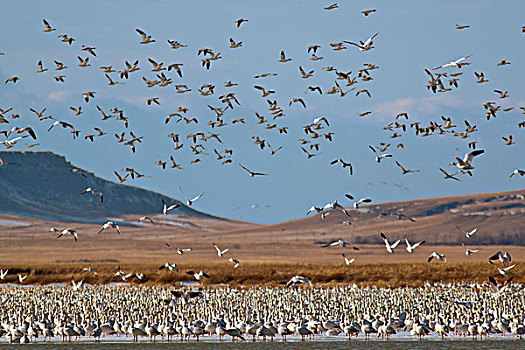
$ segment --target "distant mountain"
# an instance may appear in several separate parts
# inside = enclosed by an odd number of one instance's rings
[[[172,214],[212,218],[210,215],[191,209],[175,199],[147,190],[132,186],[111,182],[100,178],[91,173],[71,165],[64,157],[51,152],[3,151],[0,155],[0,213],[18,216],[30,217],[52,221],[83,222],[88,223],[99,222],[101,218],[116,217],[132,214],[157,214],[162,212],[162,198],[169,205],[177,203],[181,206],[169,213]],[[99,197],[90,194],[80,195],[88,186],[103,193],[104,200],[102,204]]]

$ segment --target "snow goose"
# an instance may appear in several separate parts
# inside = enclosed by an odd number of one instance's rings
[[[388,240],[388,239],[384,233],[380,232],[380,236],[381,236],[384,242],[387,252],[394,254],[394,250],[399,244],[401,240],[402,239],[399,239],[393,243],[391,245],[390,243]]]
[[[109,221],[105,223],[98,232],[99,235],[103,230],[110,228],[116,229],[117,233],[120,234],[120,229],[118,225],[111,221]]]
[[[440,261],[442,261],[446,262],[446,258],[445,254],[441,254],[434,252],[432,252],[432,253],[427,260],[429,262],[430,262],[435,258]]]
[[[226,254],[229,250],[230,249],[221,250],[214,242],[213,245],[215,248],[217,252],[217,254],[219,257],[223,257],[225,253]]]
[[[412,245],[409,242],[407,238],[405,238],[406,248],[406,249],[409,253],[413,253],[416,248],[425,243],[425,241],[424,240],[419,242]]]

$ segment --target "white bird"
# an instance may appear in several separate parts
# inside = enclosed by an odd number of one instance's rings
[[[406,248],[406,249],[409,253],[413,253],[416,248],[425,243],[425,241],[424,240],[419,242],[412,245],[409,242],[407,238],[405,238]]]
[[[321,122],[322,121],[324,121],[328,127],[329,125],[329,123],[326,117],[324,116],[316,118],[313,120],[313,124],[317,124]]]
[[[13,148],[16,143],[20,140],[24,138],[28,137],[28,135],[24,135],[22,136],[21,136],[14,138],[10,140],[0,141],[0,143],[4,145],[7,149],[12,148]]]
[[[53,228],[50,229],[50,232],[53,232],[58,233],[59,231],[59,236],[58,234],[57,239],[65,235],[72,235],[77,243],[78,241],[78,236],[75,230],[71,229],[68,228],[61,231],[53,227]]]
[[[465,253],[466,256],[469,256],[475,253],[479,252],[479,250],[471,250],[462,243],[462,246],[464,246],[466,250]]]
[[[100,234],[103,230],[112,227],[110,228],[116,229],[117,233],[120,234],[120,229],[118,225],[111,221],[109,221],[105,223],[99,231],[98,234]]]
[[[380,232],[380,236],[381,236],[384,242],[386,250],[390,253],[392,254],[394,253],[394,249],[398,246],[401,240],[402,239],[399,239],[393,243],[391,245],[384,233]]]
[[[468,65],[470,63],[459,63],[461,62],[468,58],[472,56],[473,55],[469,55],[464,57],[463,57],[456,60],[443,65],[437,67],[432,69],[435,70],[451,66],[452,67],[456,67],[460,68],[464,65]]]
[[[20,274],[18,274],[18,278],[20,283],[22,283],[26,280],[24,279],[27,279],[28,275],[24,276],[23,276]]]
[[[339,204],[337,200],[336,200],[333,202],[327,203],[323,208],[323,210],[333,210],[337,209],[340,210],[346,215],[350,217],[350,215],[343,206]]]
[[[118,271],[113,275],[116,276],[120,276],[122,280],[122,281],[127,282],[127,279],[134,275],[132,273],[128,274],[125,274],[118,266]]]
[[[514,277],[510,277],[508,280],[507,279],[501,287],[494,278],[495,277],[489,276],[489,278],[490,286],[493,292],[494,293],[499,295],[500,294],[506,290],[507,290],[510,285],[513,278]]]
[[[184,192],[183,193],[182,187],[179,187],[179,188],[181,192],[184,196],[186,199],[186,204],[189,206],[191,206],[193,203],[194,202],[200,198],[206,193],[204,192],[203,192],[197,196],[190,200]]]
[[[428,263],[429,262],[435,258],[441,261],[445,261],[446,263],[446,258],[445,254],[439,254],[435,252],[434,251],[428,259]]]
[[[201,281],[203,277],[208,278],[210,278],[210,276],[206,274],[206,273],[201,270],[202,271],[197,272],[193,270],[192,270],[186,272],[188,275],[192,275],[197,281]]]
[[[141,217],[138,221],[140,222],[144,222],[148,221],[152,224],[155,224],[153,220],[147,216],[143,216],[145,217]]]
[[[370,149],[376,154],[375,161],[378,163],[380,163],[382,159],[388,157],[392,157],[392,155],[390,154],[384,153],[386,154],[381,154],[381,155],[377,152],[373,146],[369,146]]]
[[[189,252],[193,249],[192,248],[188,248],[182,249],[171,246],[170,244],[166,242],[165,244],[169,247],[175,250],[176,250],[179,255],[183,255],[185,252]]]
[[[352,264],[356,259],[356,258],[349,259],[345,256],[344,252],[343,254],[341,254],[345,261],[345,264],[348,265]]]
[[[163,207],[163,211],[162,211],[164,215],[167,215],[169,211],[177,208],[181,205],[179,204],[174,204],[168,207],[165,202],[163,198],[162,200]]]
[[[515,267],[517,264],[512,265],[504,268],[501,268],[495,264],[490,260],[489,259],[489,263],[497,268],[499,272],[502,276],[506,276],[508,275],[508,271]]]
[[[312,285],[311,280],[306,277],[297,275],[293,277],[286,283],[286,287],[295,287],[296,284],[309,283],[311,287]]]
[[[360,204],[365,203],[371,203],[372,201],[371,199],[367,198],[362,198],[357,201],[358,202],[354,201],[354,202],[353,208],[358,209]],[[354,197],[350,194],[345,194],[345,197],[351,200],[354,200]]]
[[[509,253],[508,252],[504,252],[498,251],[498,252],[493,255],[494,256],[489,257],[489,260],[498,260],[504,264],[507,264],[511,262],[511,257]]]
[[[163,269],[167,268],[171,271],[179,271],[179,269],[176,263],[171,264],[168,262],[165,263],[165,264],[159,267],[159,270],[163,270]]]
[[[372,40],[379,34],[377,33],[373,35],[368,39],[365,42],[361,41],[360,40],[360,44],[348,41],[342,41],[344,42],[358,47],[360,51],[367,51],[373,48],[374,48]]]
[[[3,280],[4,280],[9,270],[7,268],[4,272],[4,270],[0,270],[0,279]]]
[[[214,243],[213,244],[217,252],[217,255],[220,257],[224,257],[222,256],[230,250],[228,249],[226,249],[221,251],[218,246]]]
[[[232,267],[236,268],[238,267],[240,263],[237,259],[232,258],[231,257],[228,261],[234,264],[234,266]]]
[[[471,163],[474,157],[478,155],[482,154],[486,151],[479,149],[473,151],[466,154],[465,155],[463,160],[458,157],[455,157],[458,163],[452,162],[451,161],[450,165],[454,165],[458,167],[459,169],[464,170],[470,170],[474,169],[474,168]]]
[[[478,227],[475,228],[469,231],[465,231],[460,228],[460,227],[456,225],[455,227],[459,230],[465,234],[466,238],[471,238],[477,231]]]
[[[95,190],[93,188],[89,187],[88,187],[80,194],[83,195],[87,193],[91,193],[93,195],[99,195],[102,203],[103,201],[103,193]]]
[[[315,211],[315,212],[319,213],[323,212],[323,210],[325,209],[321,208],[315,206],[313,206],[307,211],[306,215],[308,216],[310,213]]]
[[[340,239],[339,240],[335,240],[325,244],[321,245],[321,247],[325,247],[336,246],[338,245],[342,247],[342,248],[346,248],[347,246],[351,246],[351,244]],[[359,250],[360,249],[356,247],[352,247],[352,249],[357,250]]]
[[[96,276],[99,274],[91,267],[87,267],[82,269],[83,271],[87,271],[91,273]]]
[[[515,175],[525,176],[525,170],[517,169],[515,169],[511,174],[509,177],[511,178]]]
[[[71,281],[72,283],[72,289],[75,291],[77,291],[82,287],[83,283],[84,280],[82,280],[77,283],[72,279]]]

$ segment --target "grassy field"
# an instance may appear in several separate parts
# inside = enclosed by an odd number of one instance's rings
[[[460,283],[481,282],[488,282],[488,276],[492,275],[498,280],[503,280],[494,267],[484,263],[397,263],[353,264],[349,266],[342,264],[298,264],[282,263],[278,264],[260,263],[245,263],[236,268],[226,261],[222,263],[202,264],[183,264],[178,272],[172,272],[166,269],[159,271],[158,265],[130,264],[119,265],[124,273],[145,273],[143,280],[133,277],[129,278],[130,284],[161,285],[181,286],[178,282],[194,280],[185,272],[189,270],[202,270],[210,275],[210,279],[205,279],[202,285],[212,285],[225,284],[236,286],[270,285],[274,286],[283,285],[291,276],[302,275],[309,277],[315,285],[354,284],[361,286],[379,286],[384,287],[419,286],[426,282],[456,282]],[[82,280],[91,284],[102,284],[122,281],[120,277],[114,275],[117,270],[118,264],[90,264],[97,271],[98,277],[81,269],[87,265],[73,264],[47,264],[27,266],[21,265],[2,266],[3,270],[9,267],[9,274],[3,282],[19,284],[17,274],[29,275],[24,284],[70,283],[72,279],[76,281]],[[511,272],[514,282],[525,283],[525,267],[519,264]]]
[[[498,251],[508,251],[517,262],[525,257],[525,246],[499,245],[480,245],[475,239],[468,239],[442,216],[418,219],[416,224],[398,219],[386,221],[384,217],[366,219],[360,218],[350,227],[339,222],[344,214],[335,212],[325,220],[315,217],[269,226],[223,220],[199,220],[186,217],[154,217],[156,225],[122,225],[120,235],[110,229],[98,235],[99,225],[71,223],[67,224],[26,218],[0,216],[0,267],[10,271],[3,283],[18,283],[17,273],[28,276],[24,284],[70,283],[71,279],[96,284],[122,281],[114,275],[119,265],[125,273],[145,273],[145,279],[129,278],[130,282],[150,285],[159,284],[181,286],[178,282],[192,280],[185,270],[203,270],[212,277],[203,284],[258,285],[279,285],[295,275],[305,275],[318,285],[349,284],[387,286],[416,286],[427,282],[487,282],[489,274],[502,280],[496,268],[488,264],[487,258]],[[387,253],[379,234],[384,231],[392,241],[406,237],[413,243],[423,239],[428,241],[410,254],[405,249],[404,239],[394,254]],[[458,243],[431,245],[432,237],[442,232],[478,252],[470,256],[465,255],[465,247]],[[360,251],[338,247],[322,248],[317,243],[340,239],[356,243]],[[78,243],[71,237],[56,238],[56,234],[49,231],[50,227],[73,228],[78,232]],[[520,263],[510,273],[516,282],[525,283],[525,268]],[[428,263],[427,258],[434,252],[446,253],[447,263],[434,262]],[[177,263],[181,270],[177,273],[157,269],[166,262]],[[180,255],[166,246],[166,242],[177,248],[192,248],[191,252]],[[223,259],[218,257],[213,243],[229,251]],[[476,235],[489,234],[490,223],[484,222]],[[341,253],[357,260],[354,264],[346,267]],[[365,233],[371,243],[357,243],[356,237]],[[81,270],[85,267],[92,267],[100,273],[97,277]],[[239,259],[240,265],[236,270],[227,258]],[[128,223],[137,222],[136,218],[124,218]],[[461,227],[478,227],[471,223],[464,223]],[[511,224],[521,214],[506,221]],[[521,233],[521,225],[513,227]]]

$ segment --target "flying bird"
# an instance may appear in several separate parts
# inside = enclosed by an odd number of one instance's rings
[[[82,195],[89,193],[95,196],[97,195],[100,196],[100,201],[103,202],[103,193],[95,190],[90,187],[86,188],[81,194]]]
[[[444,64],[435,68],[432,69],[435,70],[442,68],[449,67],[454,67],[461,68],[465,65],[469,65],[470,63],[465,62],[461,63],[463,61],[472,56],[473,55],[467,55],[469,56],[465,56],[454,61],[452,61],[446,64]]]
[[[249,173],[250,177],[261,176],[265,176],[270,174],[257,172],[252,171],[245,167],[241,164],[239,164],[241,167],[242,168]]]
[[[425,241],[424,240],[413,244],[410,244],[407,238],[405,238],[406,248],[407,252],[412,253],[413,253],[416,248],[425,243]]]
[[[344,252],[343,254],[341,254],[345,261],[345,264],[348,265],[352,264],[356,259],[357,258],[353,258],[349,259],[345,256]]]
[[[509,271],[517,265],[517,264],[512,265],[507,267],[502,268],[498,266],[490,260],[489,259],[489,263],[495,267],[502,276],[507,276]]]
[[[98,233],[99,234],[104,230],[110,228],[112,228],[116,230],[119,235],[120,233],[120,229],[118,225],[111,221],[108,221],[102,226]]]
[[[61,231],[55,228],[51,228],[50,231],[51,232],[59,233],[59,236],[58,234],[57,239],[65,235],[72,235],[75,240],[75,242],[78,242],[78,236],[76,231],[68,228]]]
[[[470,238],[477,232],[478,228],[478,227],[475,228],[469,231],[465,231],[458,226],[456,225],[454,226],[460,231],[465,234],[466,238]]]
[[[225,254],[230,250],[228,249],[223,250],[219,249],[219,248],[214,242],[213,245],[217,252],[217,254],[219,257],[223,257],[224,255]]]
[[[286,287],[294,287],[298,284],[308,283],[311,287],[312,285],[311,280],[306,277],[297,275],[297,276],[292,277],[286,284]]]
[[[181,185],[179,188],[181,192],[184,196],[186,199],[186,204],[189,206],[191,206],[193,203],[194,202],[200,198],[206,193],[204,192],[203,192],[197,196],[190,200],[187,196],[183,191]]]
[[[446,262],[446,258],[445,254],[441,254],[434,252],[433,252],[426,261],[431,262],[434,258],[440,261],[442,261]]]
[[[380,236],[381,236],[384,242],[387,252],[394,254],[394,250],[399,244],[401,240],[402,239],[399,239],[393,243],[391,245],[388,239],[384,233],[380,232]]]
[[[209,280],[210,276],[201,270],[202,271],[197,272],[193,270],[189,270],[191,271],[187,271],[186,274],[193,276],[197,281],[201,281],[203,277],[208,278]]]
[[[162,211],[163,215],[167,215],[169,211],[170,211],[179,207],[180,207],[180,204],[176,203],[177,204],[172,204],[171,206],[167,206],[164,200],[165,199],[162,199],[163,209]]]
[[[173,246],[166,242],[166,246],[175,250],[179,255],[183,255],[184,253],[189,252],[193,249],[191,248],[187,248],[183,249],[177,248]]]
[[[139,29],[136,29],[137,33],[139,33],[142,39],[140,43],[141,44],[147,44],[155,42],[155,40],[151,38],[153,37],[151,36],[146,34],[146,33]]]

